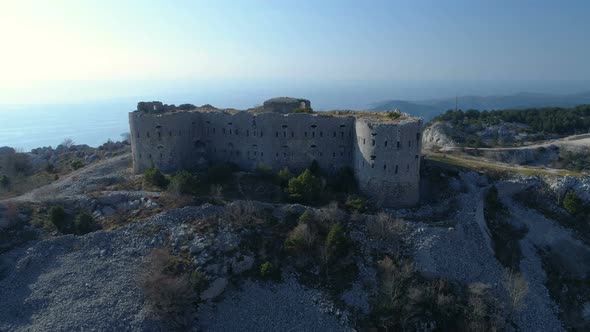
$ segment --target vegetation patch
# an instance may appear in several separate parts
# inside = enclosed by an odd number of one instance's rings
[[[559,317],[564,324],[567,330],[576,331],[586,331],[590,330],[590,322],[584,316],[583,311],[584,305],[590,302],[590,277],[582,277],[574,275],[568,271],[567,267],[563,265],[559,256],[548,248],[538,250],[539,256],[541,257],[543,268],[547,275],[546,286],[552,299],[560,306]]]
[[[191,326],[196,307],[198,300],[198,291],[203,290],[206,285],[201,275],[189,273],[190,264],[185,260],[179,257],[171,255],[167,250],[161,249],[155,249],[147,256],[142,270],[139,276],[139,283],[147,299],[164,322],[169,323],[171,328],[183,330]]]
[[[560,202],[549,192],[547,188],[539,188],[538,190],[523,192],[515,195],[515,199],[520,203],[528,208],[536,210],[547,218],[555,221],[564,227],[572,230],[576,237],[588,245],[590,245],[590,206],[584,204],[578,196],[573,192],[568,192]]]
[[[377,262],[379,286],[379,292],[373,303],[373,308],[368,322],[364,324],[363,329],[375,329],[389,331],[488,331],[501,330],[507,325],[502,305],[494,296],[489,285],[478,283],[463,286],[440,279],[427,279],[421,276],[409,260],[398,256],[394,257],[386,256]]]
[[[484,213],[487,226],[490,231],[495,255],[499,262],[510,270],[519,271],[520,262],[522,255],[519,241],[525,236],[528,231],[526,228],[519,228],[513,225],[508,221],[509,213],[507,209],[498,197],[497,187],[493,186],[485,193],[485,200]]]
[[[486,111],[470,110],[466,111],[458,110],[450,110],[434,118],[431,122],[444,121],[448,122],[454,126],[458,131],[462,131],[468,127],[472,131],[479,131],[491,126],[497,125],[503,122],[515,123],[527,125],[533,133],[539,133],[535,140],[545,139],[545,135],[556,135],[563,136],[586,132],[590,126],[590,105],[582,105],[570,108],[551,107],[539,108],[532,108],[521,110],[509,110]],[[474,140],[464,142],[466,146],[475,147],[482,147],[478,136],[470,136]]]

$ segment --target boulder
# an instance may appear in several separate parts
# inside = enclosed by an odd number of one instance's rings
[[[110,206],[106,206],[102,208],[102,215],[106,217],[112,216],[116,211],[111,207]]]
[[[13,154],[15,153],[15,149],[7,146],[3,146],[1,147],[0,148],[0,156],[8,155]]]
[[[244,256],[240,258],[242,259],[235,258],[237,257],[232,258],[231,266],[232,268],[232,273],[236,274],[240,274],[251,269],[253,267],[254,261],[254,257],[250,256]]]
[[[221,294],[225,289],[227,287],[228,281],[226,278],[219,278],[215,280],[210,284],[210,287],[201,294],[201,299],[204,300],[209,300],[213,299]]]
[[[447,149],[454,148],[458,146],[456,142],[450,137],[454,131],[454,129],[448,123],[444,122],[437,122],[432,125],[424,129],[422,137],[422,145],[424,149]]]
[[[116,193],[110,193],[106,195],[102,196],[96,198],[99,204],[104,205],[110,205],[115,206],[124,203],[128,200],[128,195],[124,193],[118,193],[114,192]]]

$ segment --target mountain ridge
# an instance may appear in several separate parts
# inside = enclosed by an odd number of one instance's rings
[[[499,95],[481,96],[469,95],[465,96],[419,100],[395,100],[395,99],[376,102],[370,105],[370,111],[383,111],[397,108],[404,112],[410,113],[416,116],[422,117],[427,121],[439,114],[456,107],[465,110],[471,109],[484,110],[511,109],[523,109],[537,107],[571,107],[583,104],[590,104],[590,90],[571,94],[549,94],[541,93],[523,92],[507,95]]]

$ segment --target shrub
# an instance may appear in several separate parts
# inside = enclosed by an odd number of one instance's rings
[[[367,222],[367,226],[369,234],[372,238],[381,240],[394,241],[399,240],[400,235],[405,231],[406,223],[403,219],[395,218],[388,214],[383,212],[376,215],[371,221]]]
[[[1,177],[0,175],[0,188],[7,189],[9,188],[10,184],[10,180],[6,175],[2,175]]]
[[[565,196],[563,200],[563,206],[568,212],[574,216],[578,216],[584,212],[584,205],[582,201],[577,195],[575,192],[574,192],[569,191]]]
[[[317,201],[320,195],[321,191],[321,186],[318,178],[312,174],[312,172],[307,168],[303,173],[296,177],[288,181],[288,185],[287,190],[290,198],[296,201],[305,202],[309,203]]]
[[[72,138],[65,138],[60,145],[64,146],[64,147],[68,148],[72,147],[75,143]]]
[[[2,169],[4,174],[8,176],[20,174],[26,174],[30,172],[32,168],[29,158],[26,153],[14,152],[0,157],[0,169]]]
[[[260,265],[260,276],[263,278],[270,278],[276,275],[276,271],[274,266],[271,262],[267,261]]]
[[[345,206],[349,211],[358,212],[362,213],[363,212],[367,210],[367,201],[363,198],[357,196],[351,195],[349,195],[346,202],[345,201]]]
[[[177,194],[197,194],[201,186],[200,180],[198,176],[194,175],[187,171],[183,170],[175,174],[172,178],[169,184],[168,189],[170,191]]]
[[[55,227],[61,231],[65,230],[68,226],[67,221],[67,215],[63,207],[59,206],[53,206],[49,211],[49,217],[50,221]]]
[[[347,238],[343,228],[339,223],[335,223],[331,228],[327,236],[326,241],[326,246],[331,253],[338,255],[342,254],[346,250],[347,244]]]
[[[314,218],[314,217],[311,211],[310,210],[306,210],[299,216],[298,221],[299,224],[308,224],[312,222]]]
[[[80,212],[76,217],[74,223],[75,228],[77,233],[80,234],[85,234],[90,232],[94,229],[95,225],[93,217],[87,212]]]
[[[194,285],[191,285],[191,277],[179,270],[176,266],[177,259],[167,251],[162,249],[154,249],[147,257],[139,279],[140,285],[147,299],[166,323],[170,324],[172,328],[182,330],[187,329],[191,322],[194,312],[194,308],[193,304],[197,299],[194,289]]]
[[[71,166],[73,170],[77,170],[83,167],[84,167],[84,163],[79,159],[78,159],[71,161],[70,166]]]
[[[45,167],[45,171],[49,173],[54,173],[56,170],[55,165],[51,163],[48,163]]]
[[[290,231],[286,240],[285,241],[285,249],[293,251],[300,252],[306,249],[313,248],[316,239],[316,235],[310,228],[308,224],[304,223],[297,225],[294,229]]]
[[[154,166],[151,166],[144,174],[144,179],[145,183],[162,188],[165,188],[168,184],[168,179],[161,173],[159,169]]]
[[[280,183],[280,184],[284,186],[288,184],[289,180],[291,180],[294,176],[287,167],[278,172],[278,176]]]

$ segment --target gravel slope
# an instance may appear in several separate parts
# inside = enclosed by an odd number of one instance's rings
[[[165,330],[164,326],[151,311],[138,287],[137,276],[143,257],[155,247],[163,246],[174,228],[196,216],[218,212],[218,207],[203,204],[203,206],[173,210],[111,232],[99,231],[83,236],[69,235],[39,242],[25,250],[15,250],[2,256],[6,271],[0,285],[0,331],[158,331]]]
[[[342,323],[337,316],[341,315],[340,311],[335,311],[336,315],[330,314],[333,310],[332,306],[319,291],[303,287],[290,276],[285,281],[278,284],[270,283],[247,282],[238,289],[229,292],[221,302],[204,305],[199,310],[198,317],[200,328],[206,331],[332,331],[352,331]]]

